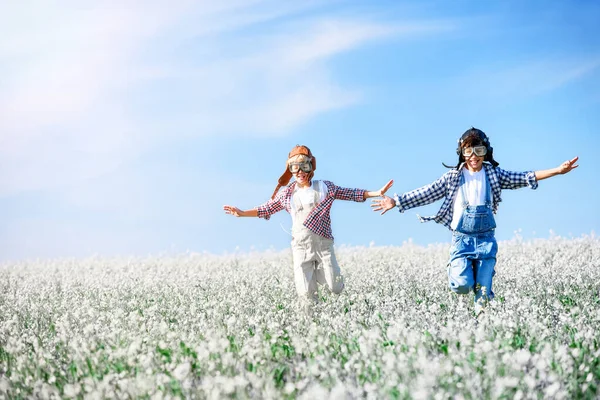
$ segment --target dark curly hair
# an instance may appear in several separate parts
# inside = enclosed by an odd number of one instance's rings
[[[463,134],[458,141],[458,146],[456,150],[458,157],[458,163],[454,166],[450,166],[442,163],[445,167],[458,169],[462,163],[466,161],[462,153],[462,149],[467,147],[484,146],[488,149],[483,161],[489,161],[495,169],[499,164],[493,157],[493,147],[491,147],[489,139],[485,133],[479,129],[472,127]]]

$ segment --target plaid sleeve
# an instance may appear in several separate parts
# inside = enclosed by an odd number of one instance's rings
[[[395,194],[394,198],[398,207],[400,212],[403,212],[411,208],[427,205],[445,197],[445,195],[447,190],[448,172],[437,180],[430,184],[400,195]]]
[[[538,185],[538,182],[533,171],[518,172],[508,171],[504,170],[500,168],[496,168],[496,172],[498,176],[501,188],[504,189],[516,189],[521,188],[527,186],[533,189],[537,189]]]
[[[265,203],[257,207],[258,215],[259,218],[263,218],[267,220],[270,219],[270,216],[284,209],[284,201],[287,191],[283,190],[278,193],[274,199],[271,199]]]
[[[367,191],[362,189],[357,189],[345,188],[333,185],[333,197],[337,200],[345,200],[359,202],[364,202],[365,200],[364,193]]]

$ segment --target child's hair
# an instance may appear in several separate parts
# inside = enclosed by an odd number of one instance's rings
[[[462,149],[467,147],[484,146],[487,148],[487,152],[483,160],[491,163],[493,167],[497,167],[499,164],[493,157],[493,147],[491,147],[489,139],[484,132],[476,128],[472,127],[464,133],[458,141],[458,145],[456,152],[459,158],[456,166],[450,166],[442,163],[445,167],[458,169],[462,163],[466,161],[462,153]]]

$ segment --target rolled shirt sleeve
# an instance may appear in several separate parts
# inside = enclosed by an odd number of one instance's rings
[[[270,219],[270,216],[284,209],[284,204],[283,204],[285,196],[285,191],[280,191],[276,197],[257,207],[258,217],[266,220]]]
[[[496,167],[496,171],[499,179],[500,185],[502,189],[516,189],[524,187],[528,187],[534,190],[538,188],[538,181],[535,175],[534,171],[517,172],[511,171],[507,171]]]
[[[334,185],[334,198],[337,200],[343,200],[359,202],[365,202],[365,194],[366,190],[362,189],[345,188]]]
[[[394,199],[400,212],[403,212],[409,209],[429,204],[445,197],[448,178],[448,174],[444,174],[442,177],[430,184],[414,190],[401,194],[402,195],[395,194]]]

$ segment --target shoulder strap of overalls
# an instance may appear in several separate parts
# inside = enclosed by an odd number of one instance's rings
[[[468,199],[466,192],[466,183],[463,170],[462,169],[459,173],[460,175],[459,184],[461,188],[462,198],[462,204],[464,210],[469,206]]]
[[[297,191],[299,187],[297,184],[296,187],[293,189],[291,197],[291,203],[293,203],[293,209],[296,210],[301,209],[301,201],[298,195],[297,196]]]
[[[485,169],[483,169],[484,173],[484,177],[486,184],[486,192],[485,203],[488,207],[492,208],[492,192],[490,183],[490,179],[488,178],[487,173]]]
[[[321,196],[320,189],[320,182],[317,180],[316,180],[314,181],[313,182],[314,196],[314,200],[315,204],[318,204],[320,200]]]

